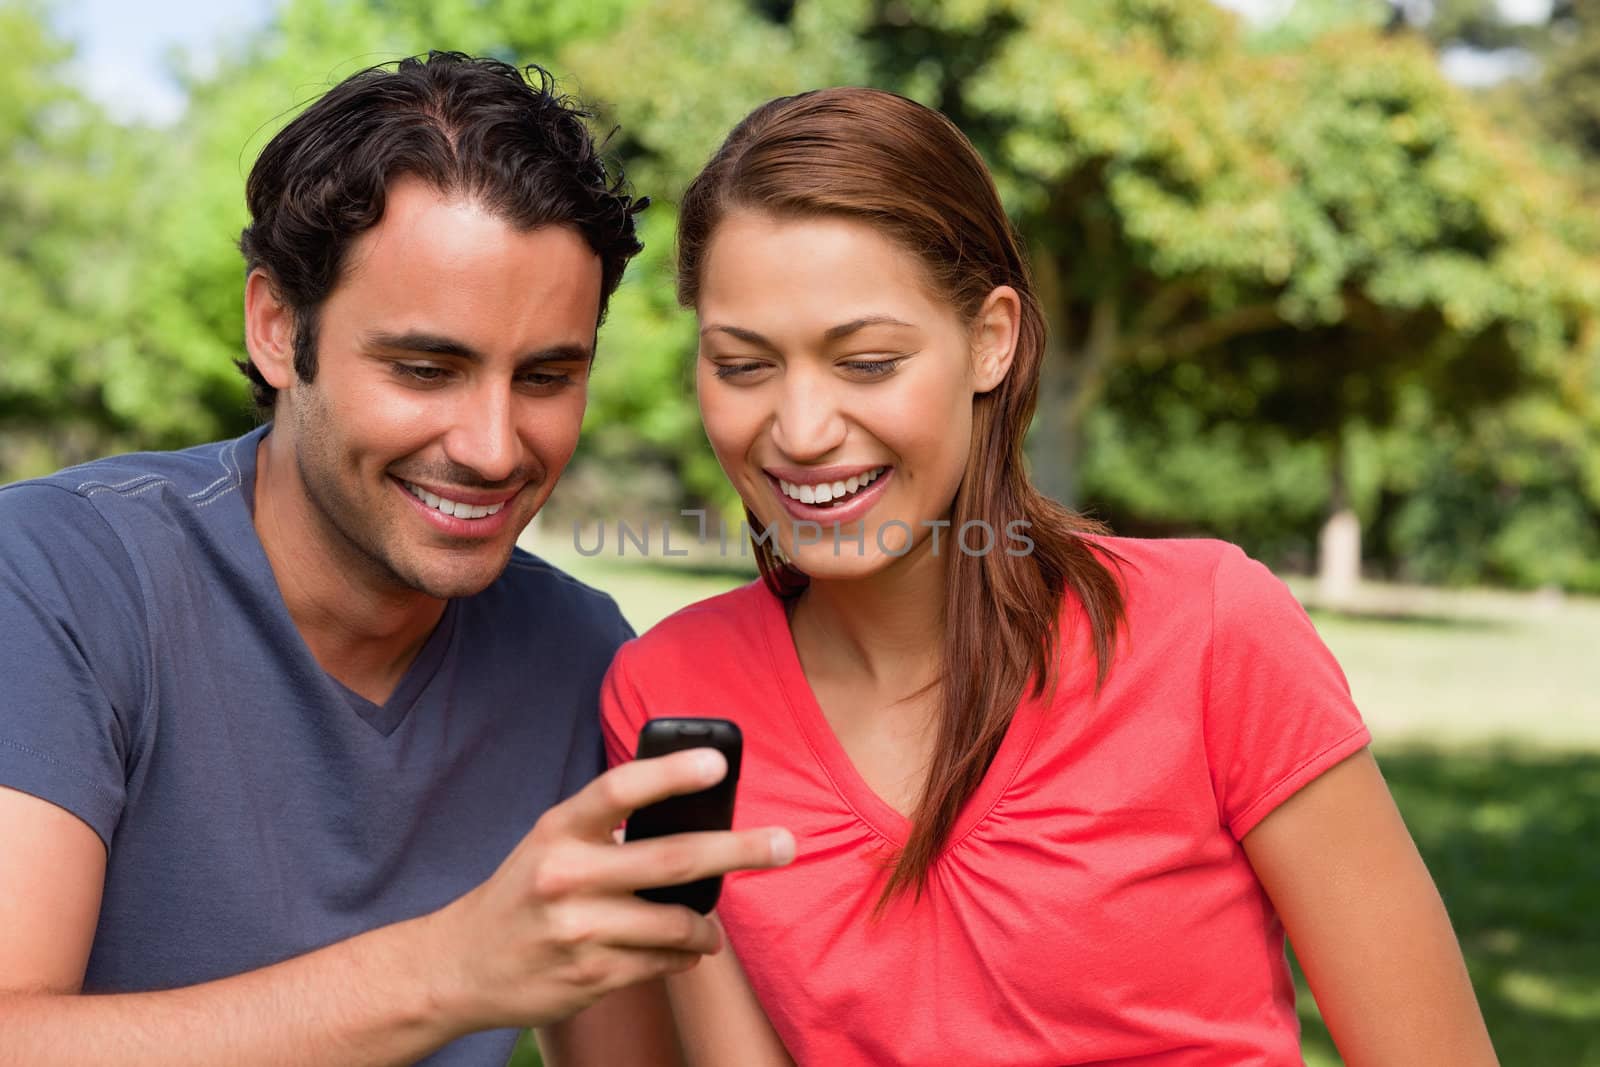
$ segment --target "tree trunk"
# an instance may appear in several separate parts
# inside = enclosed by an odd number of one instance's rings
[[[1336,437],[1330,450],[1330,469],[1331,479],[1329,515],[1320,532],[1318,559],[1318,590],[1321,603],[1333,607],[1347,607],[1353,603],[1359,586],[1361,565],[1360,520],[1350,503],[1346,478],[1346,463],[1342,438]]]
[[[1082,433],[1082,420],[1072,394],[1073,381],[1064,366],[1070,358],[1053,343],[1047,351],[1041,376],[1039,401],[1027,444],[1032,464],[1033,481],[1041,492],[1070,508],[1078,504],[1078,464]]]
[[[1117,299],[1108,293],[1094,303],[1081,344],[1073,345],[1068,296],[1064,290],[1056,257],[1036,247],[1033,257],[1037,295],[1047,320],[1048,340],[1042,363],[1038,404],[1028,440],[1034,484],[1046,495],[1067,506],[1076,507],[1079,497],[1079,465],[1085,416],[1102,385],[1106,368],[1113,358],[1120,338]]]

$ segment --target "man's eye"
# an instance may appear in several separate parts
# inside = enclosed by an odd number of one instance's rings
[[[393,363],[391,366],[395,374],[405,379],[418,382],[431,383],[442,380],[447,372],[444,368],[433,365],[421,364]]]
[[[548,372],[542,371],[528,374],[523,378],[527,383],[539,388],[551,388],[573,384],[573,375],[563,372]]]

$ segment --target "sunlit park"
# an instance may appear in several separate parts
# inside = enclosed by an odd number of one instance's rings
[[[243,181],[256,152],[305,103],[356,69],[434,48],[540,63],[592,106],[608,152],[652,203],[641,217],[644,242],[602,326],[579,452],[522,545],[613,596],[639,632],[681,607],[756,577],[738,505],[704,439],[694,396],[695,321],[673,298],[675,200],[729,127],[761,100],[824,85],[888,87],[945,112],[982,151],[1029,252],[1052,333],[1028,453],[1037,484],[1125,536],[1226,538],[1283,576],[1343,666],[1387,780],[1445,900],[1502,1064],[1600,1066],[1600,12],[1571,0],[1004,0],[255,0],[220,15],[197,1],[0,0],[0,400],[0,485],[120,451],[178,448],[243,433],[255,424],[241,358]],[[1298,1001],[1307,1064],[1341,1063],[1303,980]],[[529,1039],[512,1063],[538,1063]]]

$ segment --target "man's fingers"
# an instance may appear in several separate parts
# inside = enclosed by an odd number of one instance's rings
[[[629,894],[603,898],[588,898],[551,911],[548,918],[551,937],[558,944],[575,951],[591,945],[603,945],[610,948],[631,949],[700,955],[718,952],[723,944],[723,934],[718,923],[687,908],[650,903]]]
[[[727,763],[721,753],[711,748],[697,748],[648,759],[635,760],[607,771],[566,801],[547,812],[546,819],[555,819],[559,828],[588,840],[605,841],[616,825],[637,809],[671,796],[703,790],[720,781],[727,773]]]
[[[640,982],[682,972],[691,969],[702,959],[702,954],[669,950],[623,950],[620,955],[611,984],[611,988],[620,988]]]
[[[595,849],[586,856],[585,885],[594,890],[629,891],[684,883],[741,869],[763,869],[787,864],[795,855],[793,835],[778,827],[748,830],[689,833],[624,843],[618,846]]]

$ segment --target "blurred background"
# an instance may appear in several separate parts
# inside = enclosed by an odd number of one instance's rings
[[[117,450],[178,447],[245,431],[255,420],[240,376],[243,178],[265,140],[312,98],[356,69],[434,47],[543,63],[598,110],[596,126],[651,207],[643,216],[647,246],[614,300],[601,343],[581,452],[526,544],[615,594],[636,627],[753,575],[748,559],[703,551],[672,559],[611,540],[593,555],[598,522],[646,524],[694,507],[737,521],[738,513],[700,431],[692,393],[693,326],[670,294],[675,197],[733,123],[764,99],[826,84],[870,84],[898,90],[946,112],[988,159],[1032,256],[1054,333],[1029,453],[1040,484],[1128,535],[1224,536],[1281,570],[1339,656],[1376,737],[1379,758],[1453,915],[1503,1063],[1600,1064],[1600,392],[1600,2],[1569,0],[442,0],[0,0],[0,315],[0,484]],[[1302,997],[1306,1059],[1315,1067],[1339,1063],[1310,997]]]

